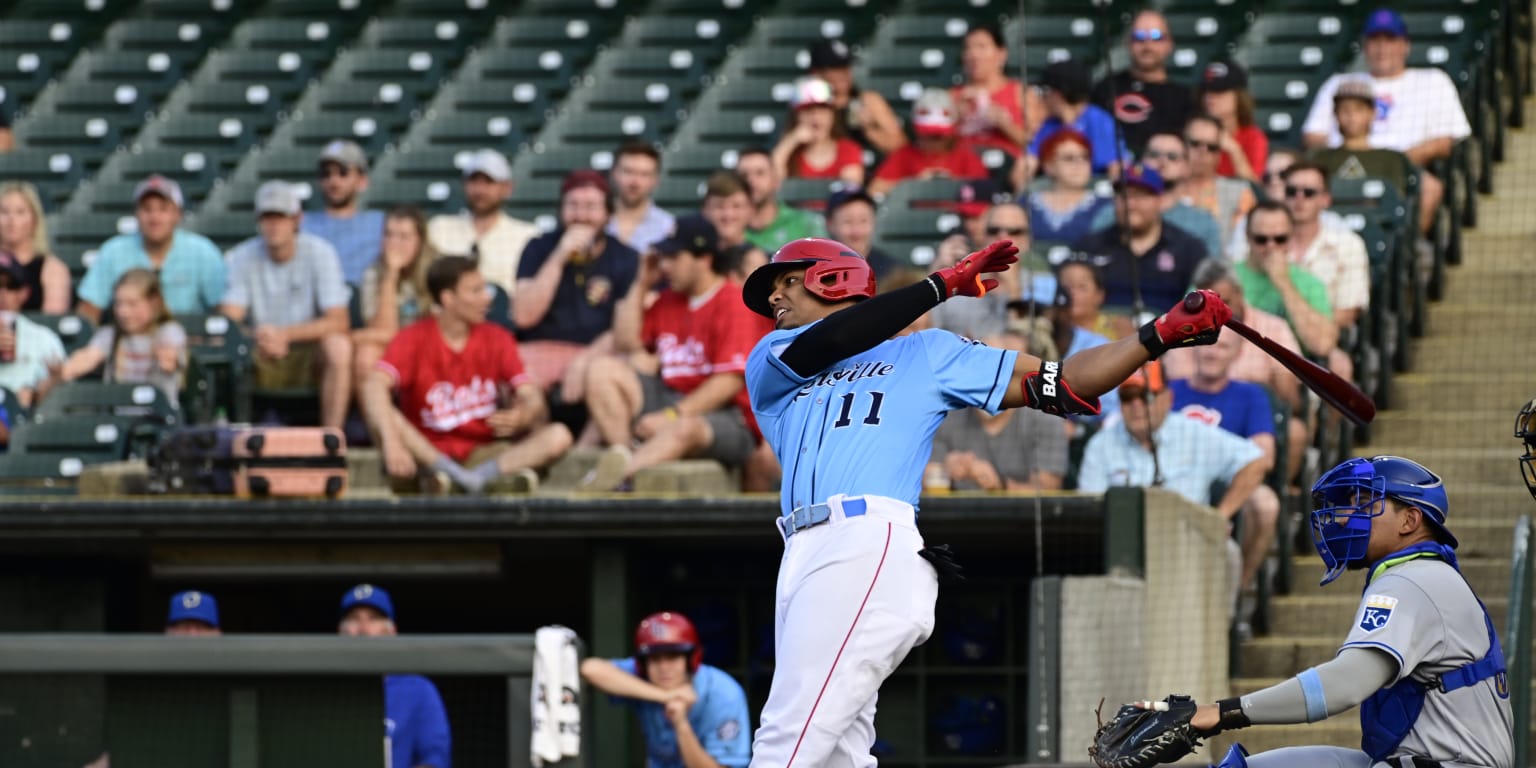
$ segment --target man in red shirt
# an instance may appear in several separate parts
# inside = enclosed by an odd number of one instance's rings
[[[901,181],[913,178],[924,179],[938,177],[961,179],[987,178],[989,173],[979,156],[970,148],[959,143],[957,136],[959,116],[953,97],[947,90],[930,88],[924,91],[914,105],[913,121],[916,143],[903,146],[886,157],[868,186],[868,193],[878,196],[888,192]]]
[[[711,458],[731,467],[745,463],[760,439],[751,414],[744,376],[747,355],[758,340],[771,329],[770,324],[743,305],[740,287],[720,274],[718,232],[707,219],[695,215],[678,218],[672,235],[652,247],[657,256],[655,267],[668,286],[644,313],[637,304],[615,322],[615,346],[624,356],[595,359],[588,372],[586,392],[592,428],[609,448],[582,483],[583,490],[608,491],[625,488],[638,470],[668,461],[691,457]],[[639,280],[649,286],[657,275],[648,262]]]
[[[446,480],[470,493],[481,493],[503,476],[518,477],[531,491],[538,479],[533,470],[547,465],[562,456],[574,442],[569,429],[558,423],[549,423],[545,396],[526,374],[513,336],[500,325],[485,321],[491,298],[485,280],[471,258],[444,255],[428,269],[427,286],[439,310],[398,332],[362,390],[362,406],[379,445],[388,475],[394,480],[428,479],[434,490],[446,490]],[[392,392],[398,395],[398,408],[392,400]]]

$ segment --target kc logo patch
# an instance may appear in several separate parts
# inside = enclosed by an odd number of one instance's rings
[[[1397,598],[1384,595],[1371,595],[1367,597],[1365,608],[1359,622],[1359,627],[1366,632],[1373,632],[1386,626],[1398,602]]]

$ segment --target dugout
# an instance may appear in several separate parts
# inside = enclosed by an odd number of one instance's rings
[[[168,498],[8,500],[0,531],[0,632],[157,633],[169,594],[190,587],[217,595],[226,634],[334,634],[341,594],[358,581],[376,582],[393,592],[403,640],[441,635],[527,634],[546,624],[575,628],[592,653],[612,657],[630,653],[634,623],[653,610],[676,609],[691,615],[704,637],[707,662],[731,671],[746,687],[755,718],[771,679],[773,582],[782,545],[772,525],[777,499],[734,495],[722,498],[412,498],[274,502]],[[1100,695],[1137,697],[1173,686],[1211,697],[1226,680],[1226,622],[1221,561],[1225,527],[1211,512],[1159,491],[1124,489],[1102,497],[1056,494],[1039,497],[953,494],[925,499],[920,520],[928,542],[952,544],[970,578],[941,590],[935,636],[909,658],[882,690],[878,721],[883,765],[918,766],[1073,762],[1093,727],[1092,706]],[[508,698],[504,680],[494,675],[435,676],[454,724],[457,768],[505,765]],[[47,718],[101,719],[100,698],[64,689],[38,697],[36,683],[0,675],[0,766],[73,763],[25,761],[24,736],[44,732]],[[593,767],[632,765],[640,749],[627,712],[589,695],[584,723]],[[1163,595],[1143,590],[1144,579],[1209,585]],[[49,737],[72,757],[87,749],[65,737]]]

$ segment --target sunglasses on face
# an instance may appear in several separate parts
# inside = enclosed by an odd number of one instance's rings
[[[1152,161],[1165,160],[1175,162],[1182,161],[1184,157],[1183,153],[1174,151],[1164,151],[1148,150],[1143,153],[1143,159]]]
[[[1085,154],[1067,154],[1059,153],[1054,155],[1054,159],[1063,162],[1085,162],[1090,158]]]
[[[1187,137],[1186,136],[1185,140],[1190,149],[1199,149],[1214,153],[1220,150],[1220,143],[1206,142]]]
[[[1300,187],[1287,185],[1284,190],[1286,198],[1303,198],[1310,199],[1318,196],[1323,193],[1321,189],[1304,187]]]
[[[350,176],[352,172],[350,168],[335,166],[330,166],[319,169],[318,174],[319,178],[324,179],[333,176],[337,176],[343,178]]]
[[[996,236],[1004,234],[1014,237],[1020,237],[1029,235],[1029,229],[1025,227],[1006,228],[997,226],[988,226],[985,230],[986,234],[990,236]]]
[[[1266,235],[1262,234],[1253,234],[1249,236],[1254,245],[1265,246],[1272,243],[1276,245],[1286,245],[1289,239],[1289,234]]]
[[[1166,38],[1166,34],[1160,29],[1153,28],[1149,29],[1136,29],[1131,32],[1131,40],[1134,42],[1151,42],[1160,41]]]

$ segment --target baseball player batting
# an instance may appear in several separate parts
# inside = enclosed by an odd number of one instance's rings
[[[1315,547],[1326,565],[1325,586],[1347,570],[1365,570],[1361,604],[1337,657],[1270,688],[1186,710],[1185,724],[1172,723],[1170,730],[1193,730],[1198,738],[1253,724],[1313,723],[1359,705],[1363,739],[1359,750],[1328,746],[1289,747],[1249,756],[1239,743],[1232,747],[1218,768],[1276,768],[1294,766],[1330,768],[1449,768],[1463,766],[1510,768],[1513,761],[1512,714],[1505,663],[1493,621],[1458,568],[1456,538],[1445,525],[1449,499],[1441,478],[1417,462],[1394,456],[1349,459],[1325,473],[1314,485],[1311,527]],[[1133,767],[1141,763],[1103,759],[1112,755],[1133,756],[1139,748],[1100,741],[1095,762]],[[1145,727],[1127,741],[1158,741],[1157,727]]]
[[[753,745],[753,767],[871,766],[877,689],[913,647],[925,641],[933,627],[938,571],[954,567],[945,554],[926,549],[916,526],[916,504],[934,433],[947,411],[975,407],[991,412],[1024,405],[1058,415],[1098,413],[1097,398],[1172,345],[1210,344],[1231,312],[1213,292],[1198,313],[1177,306],[1130,338],[1079,353],[1061,363],[989,347],[939,329],[891,338],[943,300],[981,296],[998,285],[986,276],[1016,263],[1018,250],[1010,241],[998,241],[911,286],[877,296],[872,269],[849,247],[833,240],[810,238],[789,242],[747,279],[742,296],[748,307],[774,320],[775,328],[750,352],[746,375],[753,411],[783,468],[782,515],[776,522],[786,545],[777,584],[774,678]]]

